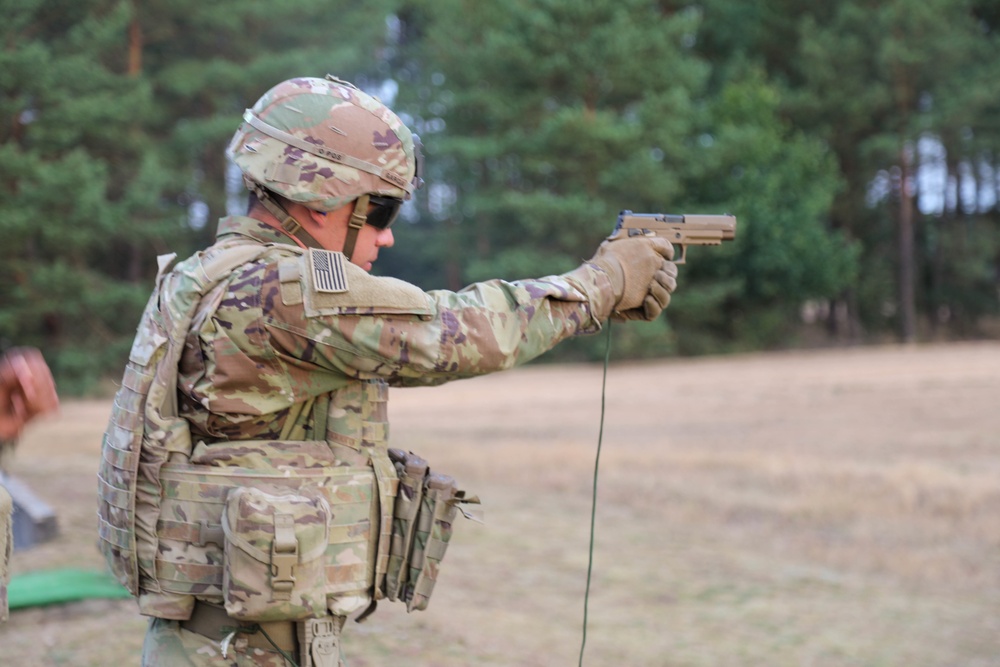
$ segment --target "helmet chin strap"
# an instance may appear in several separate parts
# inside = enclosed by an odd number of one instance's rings
[[[251,180],[244,178],[245,184],[256,196],[261,205],[273,216],[277,219],[282,229],[290,236],[298,240],[306,247],[324,249],[322,245],[310,234],[306,231],[298,221],[294,218],[277,202],[273,199],[267,191]]]
[[[355,248],[356,242],[360,231],[366,223],[369,201],[369,194],[364,194],[357,199],[348,223],[348,229],[344,244],[343,253],[350,260]]]
[[[245,184],[256,196],[258,200],[267,211],[277,219],[281,227],[286,233],[300,241],[304,246],[319,249],[326,249],[310,233],[277,202],[270,195],[268,191],[249,179],[244,178]],[[364,194],[357,199],[348,223],[348,228],[342,253],[350,260],[355,248],[359,233],[366,223],[369,203],[369,194]]]

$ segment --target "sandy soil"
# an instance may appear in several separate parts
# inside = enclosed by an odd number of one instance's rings
[[[1000,343],[753,355],[612,366],[608,380],[585,665],[674,666],[1000,666]],[[345,641],[350,667],[395,665],[576,665],[580,654],[591,495],[601,404],[600,366],[539,366],[436,388],[394,391],[390,405],[394,445],[419,452],[484,499],[486,524],[459,524],[429,611],[409,615],[387,603],[364,625],[349,627]],[[17,452],[12,471],[57,510],[62,531],[57,541],[14,554],[14,574],[65,566],[102,567],[95,545],[95,478],[107,401],[66,402],[57,418],[32,427]],[[137,665],[145,625],[130,601],[90,601],[16,612],[0,630],[0,665]]]

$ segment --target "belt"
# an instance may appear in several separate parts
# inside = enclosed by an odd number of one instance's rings
[[[222,642],[235,631],[242,637],[246,638],[248,647],[273,651],[276,647],[297,662],[302,667],[336,667],[343,664],[340,659],[340,633],[346,620],[345,616],[329,616],[301,621],[249,622],[239,621],[228,616],[224,608],[216,605],[196,601],[191,617],[179,625],[184,629],[199,634],[213,640]]]
[[[278,649],[293,656],[297,654],[299,645],[297,634],[296,621],[281,621],[256,623],[240,621],[229,617],[223,607],[197,601],[190,619],[180,622],[181,628],[220,642],[229,634],[237,631],[241,637],[246,637],[248,647],[269,650]]]

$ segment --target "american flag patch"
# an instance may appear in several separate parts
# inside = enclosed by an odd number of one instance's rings
[[[317,292],[332,293],[340,293],[348,291],[348,282],[344,264],[346,260],[343,253],[317,249],[310,249],[310,261],[314,287]]]

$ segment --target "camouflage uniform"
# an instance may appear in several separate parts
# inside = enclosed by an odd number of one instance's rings
[[[161,665],[165,667],[288,667],[288,662],[278,650],[249,647],[245,638],[236,638],[224,658],[220,642],[211,640],[199,634],[181,628],[179,622],[158,618],[152,618],[143,646],[142,665]]]
[[[532,280],[482,282],[460,291],[425,291],[397,279],[374,277],[346,260],[365,261],[374,228],[385,234],[401,205],[419,185],[419,142],[390,110],[344,81],[293,78],[276,86],[247,111],[228,151],[270,219],[235,216],[221,220],[216,245],[174,266],[172,258],[162,258],[156,288],[142,318],[105,436],[100,474],[99,527],[102,549],[120,581],[138,597],[140,612],[153,617],[144,650],[143,665],[278,665],[286,660],[260,638],[269,627],[287,650],[302,651],[318,665],[336,664],[336,638],[345,619],[383,598],[404,601],[409,610],[426,607],[462,493],[447,476],[430,472],[422,458],[388,449],[387,386],[426,386],[507,369],[535,358],[569,336],[596,332],[607,317],[641,305],[654,282],[659,293],[651,317],[666,305],[676,272],[665,264],[670,244],[630,239],[600,249],[592,261],[567,274]],[[289,211],[289,202],[304,208],[321,233],[340,228],[320,214],[352,210],[341,253],[323,247]]]
[[[587,264],[564,276],[510,282],[492,281],[475,284],[459,292],[424,291],[396,279],[372,277],[357,270],[349,278],[364,278],[363,293],[331,295],[325,304],[306,274],[283,279],[282,258],[299,259],[285,237],[266,224],[241,216],[221,220],[219,241],[241,236],[254,242],[279,244],[267,258],[242,268],[228,280],[229,289],[212,313],[198,313],[200,350],[190,350],[181,364],[182,413],[203,436],[219,439],[275,438],[288,428],[284,422],[306,401],[346,386],[350,379],[381,379],[394,386],[426,386],[508,369],[537,357],[568,336],[596,332],[611,310],[614,298],[605,272]],[[365,305],[366,296],[382,298],[384,303]],[[310,430],[308,418],[299,427]]]
[[[275,229],[252,218],[236,216],[220,221],[218,243],[271,245],[260,257],[234,271],[198,306],[179,367],[179,412],[191,426],[192,462],[207,465],[252,467],[266,462],[263,453],[240,443],[273,440],[311,441],[347,431],[357,421],[358,387],[431,385],[506,369],[533,359],[567,337],[597,331],[611,309],[615,295],[603,270],[587,264],[566,275],[512,282],[493,281],[476,284],[461,291],[423,291],[402,281],[371,276],[353,266],[348,271],[349,291],[337,294],[318,293],[305,263],[306,254]],[[221,657],[219,642],[182,629],[176,621],[158,617],[152,621],[144,652],[144,664],[190,664],[283,664],[280,654],[234,642],[226,660]],[[363,608],[370,600],[365,594],[340,599],[336,612],[347,614]],[[337,448],[338,464],[359,465],[350,447]],[[310,460],[306,452],[295,463],[307,468]],[[325,414],[330,422],[325,428],[317,423]],[[232,663],[234,654],[247,662]],[[368,415],[376,421],[385,419],[383,415]]]

